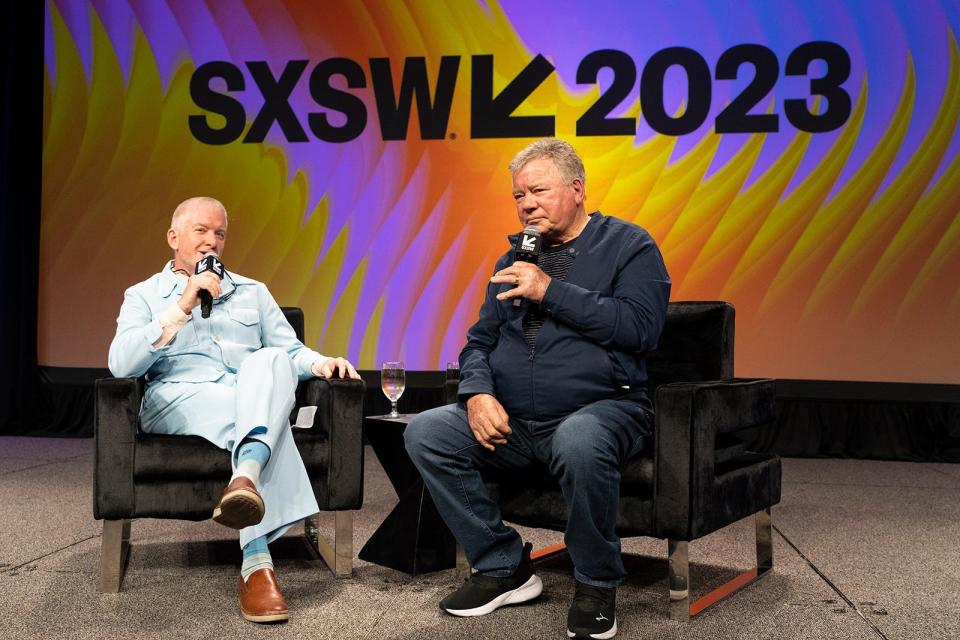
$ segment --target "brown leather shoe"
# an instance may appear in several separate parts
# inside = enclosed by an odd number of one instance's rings
[[[288,620],[288,608],[280,591],[273,569],[269,568],[263,568],[252,573],[245,582],[242,575],[239,579],[239,600],[241,612],[245,619],[255,622],[275,622]]]
[[[265,509],[263,500],[252,481],[244,476],[238,476],[229,483],[212,515],[213,520],[225,526],[235,529],[240,529],[257,524],[262,520]]]

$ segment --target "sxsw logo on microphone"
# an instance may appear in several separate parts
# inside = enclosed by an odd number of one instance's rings
[[[535,250],[537,238],[536,236],[528,235],[523,235],[521,239],[521,250],[530,252],[534,252]]]
[[[225,271],[223,264],[218,259],[216,255],[206,255],[197,262],[195,269],[195,274],[200,274],[210,270],[222,279],[224,275]]]

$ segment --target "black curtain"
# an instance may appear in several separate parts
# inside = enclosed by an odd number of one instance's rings
[[[28,432],[36,412],[39,377],[37,363],[37,321],[41,177],[43,86],[43,2],[8,2],[0,10],[0,143],[0,320],[0,434]]]

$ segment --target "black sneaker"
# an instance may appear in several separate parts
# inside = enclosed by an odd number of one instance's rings
[[[440,609],[450,614],[458,616],[482,616],[492,612],[501,606],[520,603],[534,599],[542,593],[542,581],[534,574],[530,554],[533,545],[526,543],[523,549],[521,561],[515,572],[510,576],[501,578],[474,573],[461,587],[442,600],[439,604]]]
[[[606,640],[614,637],[617,631],[617,625],[615,612],[616,606],[616,588],[604,588],[594,587],[577,581],[575,595],[568,614],[567,637],[572,638]]]

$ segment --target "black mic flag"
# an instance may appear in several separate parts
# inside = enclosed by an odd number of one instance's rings
[[[216,275],[222,280],[225,274],[225,268],[216,253],[211,252],[204,255],[196,264],[194,273],[198,274],[210,271]],[[209,318],[211,313],[213,300],[211,293],[205,289],[201,289],[198,294],[201,302],[201,318]]]
[[[515,261],[520,261],[534,264],[538,263],[542,242],[541,232],[535,226],[528,226],[519,234],[515,247],[516,256]],[[513,303],[514,307],[519,307],[521,303],[521,298],[514,298]]]

